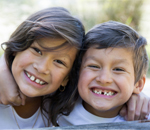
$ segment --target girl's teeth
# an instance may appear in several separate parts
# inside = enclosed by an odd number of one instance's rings
[[[35,77],[30,75],[30,74],[26,72],[27,76],[33,81],[34,81],[39,84],[43,85],[45,82],[44,82],[39,79],[35,79]]]
[[[26,73],[29,78],[30,78],[30,74]]]
[[[40,80],[38,79],[35,80],[36,83],[40,83]]]
[[[32,76],[29,78],[33,81],[36,79],[34,78],[36,77]]]
[[[43,85],[45,83],[42,81],[40,81],[40,84]]]

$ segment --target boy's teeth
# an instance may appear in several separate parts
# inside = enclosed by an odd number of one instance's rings
[[[93,90],[94,93],[98,94],[102,94],[107,96],[111,96],[115,94],[114,92],[109,91],[109,92],[105,90],[106,91],[98,90]]]
[[[32,74],[32,76],[28,73],[26,71],[27,76],[33,81],[39,84],[43,85],[45,82],[41,81],[40,79],[36,79]]]
[[[107,95],[107,92],[105,90],[104,95]]]

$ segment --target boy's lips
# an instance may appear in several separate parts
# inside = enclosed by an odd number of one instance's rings
[[[43,80],[30,73],[26,71],[25,72],[25,73],[30,80],[38,84],[43,85],[47,84],[48,83]]]
[[[94,87],[90,89],[93,91],[91,92],[101,95],[112,96],[117,94],[117,92],[113,90],[105,89],[103,89]]]

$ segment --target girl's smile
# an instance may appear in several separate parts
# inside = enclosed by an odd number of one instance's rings
[[[27,78],[27,81],[29,81],[29,83],[34,84],[32,85],[38,88],[42,88],[45,86],[43,85],[49,84],[47,82],[40,78],[26,71],[24,71]]]

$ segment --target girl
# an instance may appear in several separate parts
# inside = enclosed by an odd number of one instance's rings
[[[56,126],[56,118],[58,114],[65,112],[67,113],[71,108],[72,104],[69,100],[70,95],[73,88],[66,85],[70,76],[70,72],[74,62],[77,53],[82,43],[82,40],[84,36],[84,28],[81,22],[77,19],[71,16],[69,12],[65,9],[60,7],[55,7],[42,10],[32,15],[19,26],[11,36],[9,40],[1,45],[6,45],[5,54],[5,59],[9,69],[13,76],[20,90],[26,97],[26,104],[21,106],[12,106],[0,105],[0,129],[18,129],[37,128],[50,126],[50,121]],[[51,100],[51,104],[49,104],[49,99],[47,103],[47,97],[42,96],[50,94]],[[50,120],[47,120],[48,118],[46,111],[49,110]]]

